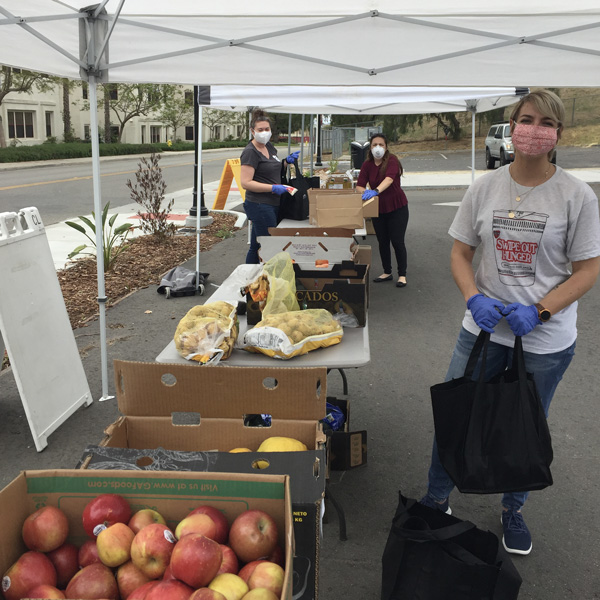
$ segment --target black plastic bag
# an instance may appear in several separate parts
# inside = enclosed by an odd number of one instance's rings
[[[165,295],[167,299],[171,297],[189,296],[194,295],[198,292],[202,296],[204,293],[204,287],[205,279],[209,277],[209,273],[199,273],[198,282],[198,288],[196,284],[196,272],[177,265],[169,271],[162,277],[160,284],[157,289],[157,292]]]
[[[435,385],[430,388],[437,445],[440,461],[459,490],[464,493],[518,492],[543,489],[553,483],[550,467],[553,457],[550,433],[533,376],[526,372],[521,338],[516,336],[512,367],[484,382],[485,364],[490,334],[482,331],[473,348],[463,377]],[[471,380],[481,351],[482,362],[478,381]]]
[[[289,174],[288,164],[284,162],[282,170],[282,184],[296,188],[297,192],[293,195],[286,192],[280,198],[280,203],[278,219],[279,222],[284,219],[288,219],[301,221],[309,218],[309,208],[308,189],[320,188],[320,179],[318,176],[310,177],[303,177],[297,159],[294,163],[296,176],[293,178],[289,178]]]
[[[399,502],[382,558],[382,579],[381,600],[517,600],[522,580],[506,551],[502,548],[496,535],[491,532],[478,529],[474,524],[422,505],[412,499],[407,499],[399,492]]]

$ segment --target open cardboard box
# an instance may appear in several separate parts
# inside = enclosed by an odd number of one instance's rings
[[[327,368],[245,367],[209,366],[199,369],[194,365],[186,365],[114,361],[115,384],[118,406],[122,416],[106,429],[104,438],[97,447],[88,448],[82,458],[81,467],[92,469],[98,468],[205,471],[211,472],[289,474],[297,550],[294,559],[294,600],[314,600],[318,595],[318,559],[322,502],[324,497],[326,474],[326,439],[320,420],[325,416]],[[262,441],[271,436],[293,437],[305,443],[309,451],[278,453],[229,453],[230,449],[244,447],[255,451]],[[246,424],[252,415],[271,415],[271,427],[251,427]],[[257,470],[258,459],[268,463],[268,468]]]
[[[65,470],[24,471],[0,492],[0,512],[3,518],[3,541],[0,545],[0,572],[4,573],[27,549],[22,540],[21,528],[26,517],[42,506],[49,505],[58,507],[65,512],[69,521],[69,541],[79,547],[87,538],[82,526],[82,513],[87,503],[102,492],[117,493],[128,499],[134,511],[144,508],[153,508],[162,514],[171,529],[196,506],[208,504],[221,510],[231,523],[239,514],[248,509],[261,509],[271,515],[277,523],[280,543],[285,552],[285,575],[282,599],[289,600],[293,598],[292,584],[293,530],[291,508],[290,479],[287,475],[235,474],[228,473],[121,471],[107,470],[89,471]]]
[[[368,217],[377,217],[379,213],[379,201],[377,196],[369,200],[363,202],[361,194],[354,190],[318,190],[314,189],[308,191],[309,201],[309,223],[318,227],[337,227],[355,229],[364,227],[364,219]]]
[[[328,465],[329,469],[335,471],[346,470],[363,465],[367,463],[367,434],[366,430],[354,431],[350,431],[350,401],[347,399],[340,399],[333,397],[328,397],[327,402],[340,409],[345,418],[344,427],[340,430],[335,431],[331,430],[327,430],[328,460]]]

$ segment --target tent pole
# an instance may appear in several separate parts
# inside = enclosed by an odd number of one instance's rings
[[[104,268],[104,246],[102,220],[101,193],[99,159],[98,121],[97,114],[98,106],[96,77],[90,74],[89,79],[90,123],[92,155],[93,189],[96,235],[97,272],[98,288],[99,321],[100,339],[101,363],[102,395],[100,401],[108,400],[114,397],[108,395],[107,341],[106,336],[106,302]]]
[[[198,140],[196,145],[197,147],[196,163],[198,167],[197,172],[196,189],[200,191],[202,183],[202,164],[201,159],[202,155],[203,109],[201,105],[196,101],[196,109],[198,116],[197,121],[198,125],[196,133]],[[200,255],[201,215],[201,211],[197,209],[196,220],[196,291],[200,290]]]
[[[475,179],[475,122],[476,110],[471,110],[472,120],[472,155],[471,182],[473,183]]]
[[[310,130],[309,128],[310,133],[309,137],[310,159],[310,175],[313,176],[314,172],[314,127],[313,129],[314,116],[312,113],[310,116]]]
[[[304,143],[305,121],[305,116],[306,115],[302,114],[301,125],[301,131],[300,152],[300,167],[302,171],[303,169],[304,153]]]
[[[292,154],[291,153],[291,135],[292,119],[292,115],[290,112],[288,119],[288,155]]]

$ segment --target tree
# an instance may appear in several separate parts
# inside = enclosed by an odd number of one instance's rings
[[[391,142],[397,142],[400,136],[406,134],[410,129],[414,130],[417,126],[422,127],[425,114],[403,114],[401,115],[385,115],[383,118],[383,132]]]
[[[186,125],[190,125],[194,123],[194,111],[193,98],[186,97],[186,93],[183,89],[179,88],[172,93],[165,97],[164,103],[159,112],[158,117],[164,124],[172,130],[172,135],[175,139],[177,134],[177,129]]]
[[[44,74],[18,69],[2,65],[0,71],[0,106],[7,95],[14,92],[31,94],[36,90],[41,92],[50,90],[57,82],[56,78],[51,77]],[[2,124],[0,120],[0,147],[6,147],[6,141]]]
[[[104,93],[98,103],[106,110],[107,103],[120,124],[119,130],[118,141],[121,141],[125,125],[133,118],[139,116],[146,116],[151,113],[160,110],[164,103],[164,99],[175,92],[176,87],[172,85],[136,84],[109,84],[103,84]],[[110,124],[106,125],[106,112],[105,115],[105,140],[108,134],[110,140]],[[89,109],[89,102],[85,107]]]
[[[216,125],[226,124],[228,118],[229,111],[207,108],[203,110],[203,124],[209,128],[209,141],[214,141],[214,129]]]
[[[459,140],[461,136],[461,126],[459,121],[457,118],[455,113],[432,113],[430,117],[434,118],[447,136],[454,140]]]

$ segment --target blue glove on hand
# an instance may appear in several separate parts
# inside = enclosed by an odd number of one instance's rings
[[[272,192],[278,195],[281,195],[287,192],[286,186],[277,184],[272,185]]]
[[[286,162],[290,164],[292,164],[299,159],[300,151],[296,151],[286,157]]]
[[[502,312],[515,336],[522,336],[526,335],[542,322],[539,320],[538,311],[536,307],[532,305],[527,306],[519,303],[511,303],[504,308]]]
[[[378,192],[375,190],[373,190],[368,189],[363,192],[362,196],[362,200],[365,201],[370,199],[378,195]]]
[[[503,315],[501,311],[504,309],[504,306],[500,301],[487,297],[480,293],[470,296],[467,302],[467,308],[470,310],[474,320],[481,329],[489,333],[493,333],[495,325],[499,322]]]

